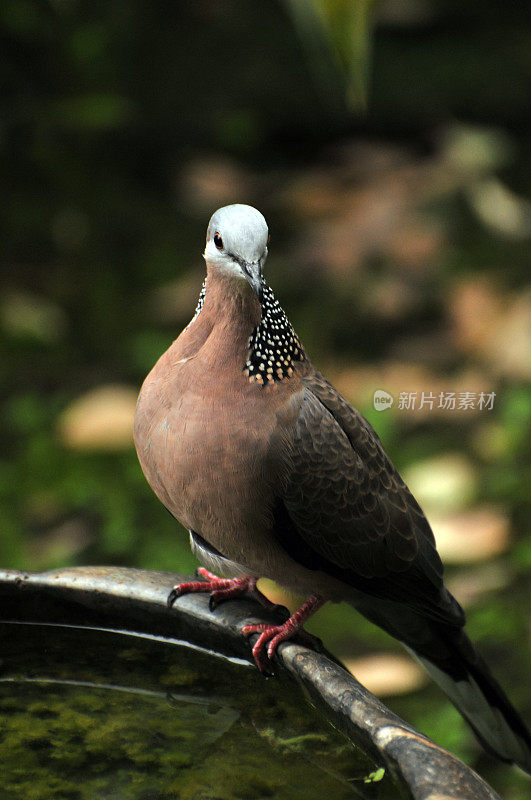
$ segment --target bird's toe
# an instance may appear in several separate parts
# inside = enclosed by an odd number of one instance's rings
[[[171,608],[180,595],[179,588],[181,587],[177,586],[174,586],[168,595],[166,600],[168,609],[169,608]]]

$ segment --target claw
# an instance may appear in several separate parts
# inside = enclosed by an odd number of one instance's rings
[[[212,592],[209,598],[209,610],[212,612],[217,608],[219,604],[224,598],[218,596],[223,593],[219,592]]]
[[[220,602],[249,593],[261,602],[266,608],[274,610],[283,610],[288,617],[282,625],[259,624],[243,626],[241,630],[242,635],[246,637],[259,632],[259,637],[252,650],[253,657],[258,668],[264,675],[271,675],[270,666],[278,645],[298,632],[314,647],[319,647],[320,641],[300,628],[305,620],[326,602],[320,595],[314,593],[291,617],[285,608],[271,602],[257,587],[257,579],[249,576],[230,579],[220,578],[203,567],[196,569],[196,576],[205,579],[174,585],[167,598],[167,604],[170,608],[180,596],[189,593],[210,593],[209,610],[213,612]]]
[[[307,618],[321,607],[325,601],[320,595],[314,594],[288,619],[281,625],[256,624],[243,626],[240,633],[246,637],[256,633],[260,634],[252,650],[253,657],[258,668],[262,673],[266,673],[280,643],[290,638],[298,631],[306,637],[315,640],[315,638],[300,628]]]
[[[257,578],[248,576],[230,579],[220,578],[203,567],[195,569],[195,576],[204,580],[191,581],[175,585],[170,592],[167,599],[167,604],[170,608],[176,600],[181,596],[188,593],[210,593],[209,606],[211,612],[223,601],[248,593],[255,597],[265,608],[274,608],[275,606],[257,587]]]
[[[172,589],[167,598],[167,607],[170,608],[172,607],[178,596],[176,589]]]
[[[170,592],[167,599],[167,604],[170,609],[178,598],[187,593],[200,592],[205,592],[210,591],[208,582],[198,581],[196,582],[187,582],[175,585]]]

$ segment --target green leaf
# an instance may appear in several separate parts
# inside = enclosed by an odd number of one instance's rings
[[[381,767],[364,778],[364,783],[375,783],[381,781],[385,774],[385,768]]]
[[[330,84],[333,79],[333,69],[330,63],[326,64],[326,50],[345,80],[345,99],[347,107],[352,111],[360,112],[366,109],[373,14],[377,0],[287,0],[287,4],[304,46],[317,80],[325,91],[330,91]]]

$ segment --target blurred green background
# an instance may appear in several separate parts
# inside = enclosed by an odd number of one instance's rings
[[[0,7],[1,296],[0,305],[1,448],[0,453],[0,565],[41,570],[64,565],[110,563],[186,571],[196,567],[185,534],[152,494],[138,466],[130,435],[135,398],[144,376],[192,315],[203,277],[202,247],[209,215],[231,201],[254,204],[267,216],[272,236],[266,276],[316,364],[371,421],[431,520],[446,564],[448,584],[468,611],[470,633],[521,710],[531,709],[529,589],[529,468],[531,295],[528,284],[531,229],[531,29],[525,4],[418,0],[339,0],[144,2],[137,0],[4,0]],[[325,608],[310,626],[392,708],[478,769],[505,798],[522,798],[530,785],[517,771],[494,764],[480,750],[461,717],[392,640],[344,607]],[[441,393],[473,392],[474,408],[438,408]],[[375,411],[371,398],[381,388],[396,398],[391,410]],[[415,409],[399,408],[400,393],[417,393]],[[496,393],[492,410],[478,408],[479,393]],[[422,392],[436,396],[433,408],[419,408]]]

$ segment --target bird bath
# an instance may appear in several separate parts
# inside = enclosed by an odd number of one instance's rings
[[[363,780],[375,767],[308,704],[294,701],[292,689],[282,680],[266,681],[251,667],[194,649],[157,640],[98,630],[22,624],[0,624],[2,644],[2,673],[0,695],[3,734],[0,746],[0,796],[6,800],[23,797],[50,800],[127,798],[159,800],[198,798],[307,798],[396,797],[389,780],[367,787]]]
[[[250,800],[262,798],[364,798],[376,800],[451,796],[460,800],[493,800],[497,795],[470,770],[391,713],[326,654],[314,652],[295,642],[282,645],[275,677],[265,680],[249,661],[249,646],[237,632],[243,623],[272,620],[253,600],[228,601],[211,614],[204,594],[180,598],[172,611],[164,602],[175,575],[114,568],[81,568],[45,573],[0,572],[0,707],[3,719],[0,740],[0,795],[3,800],[119,800]]]

